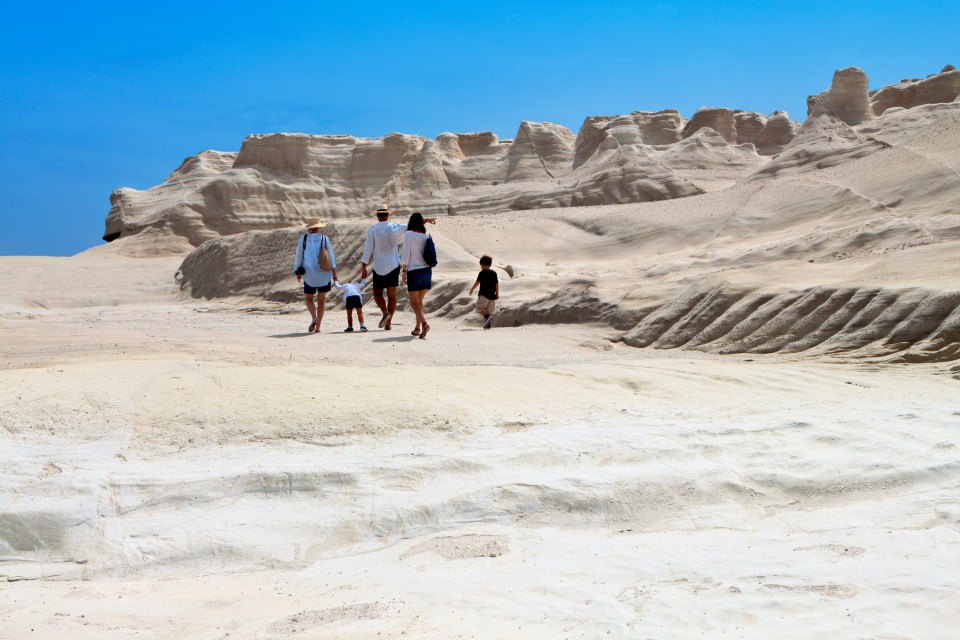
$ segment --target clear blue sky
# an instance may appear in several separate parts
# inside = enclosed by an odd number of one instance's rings
[[[145,189],[160,182],[186,157],[206,149],[236,151],[247,134],[277,132],[378,136],[394,131],[424,135],[485,130],[512,138],[521,119],[562,123],[576,132],[585,116],[677,107],[687,118],[700,106],[723,106],[763,112],[786,108],[797,121],[805,116],[805,97],[828,87],[835,68],[858,65],[868,73],[872,87],[937,72],[945,63],[960,65],[960,1],[874,2],[612,2],[313,2],[26,2],[5,2],[0,10],[0,255],[69,255],[100,243],[111,190],[123,186]]]

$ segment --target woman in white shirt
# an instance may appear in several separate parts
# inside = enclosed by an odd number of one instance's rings
[[[307,332],[320,332],[320,326],[324,313],[326,295],[331,289],[331,282],[337,279],[335,256],[329,238],[319,232],[323,225],[319,218],[313,218],[306,222],[307,233],[298,239],[294,263],[294,272],[300,282],[302,277],[305,302],[312,319]],[[329,252],[331,271],[326,271],[319,266],[319,254],[322,248]],[[316,303],[313,301],[316,294]]]
[[[412,309],[416,317],[416,325],[411,334],[425,339],[430,327],[426,320],[424,312],[424,299],[432,284],[432,269],[424,260],[423,253],[427,240],[430,236],[426,233],[424,217],[417,211],[411,215],[407,225],[407,230],[404,235],[401,262],[402,281],[407,285],[408,295]]]

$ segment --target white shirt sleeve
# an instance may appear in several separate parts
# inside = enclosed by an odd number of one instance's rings
[[[361,258],[361,263],[368,265],[370,264],[374,247],[374,236],[372,228],[367,231]]]
[[[402,267],[406,268],[409,263],[411,255],[410,247],[411,243],[407,241],[405,236],[402,249],[400,262]]]

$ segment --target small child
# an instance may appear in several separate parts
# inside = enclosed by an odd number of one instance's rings
[[[346,306],[346,310],[348,321],[348,326],[343,332],[353,332],[353,310],[356,309],[360,328],[360,332],[368,332],[364,322],[362,307],[362,289],[366,283],[366,279],[361,279],[358,283],[354,282],[343,284],[337,282],[333,282],[338,289],[342,289]]]
[[[475,311],[484,318],[483,329],[486,330],[491,328],[497,300],[499,296],[498,274],[492,268],[492,260],[491,256],[483,255],[479,261],[481,268],[476,281],[470,289],[469,296],[479,286],[478,298]]]

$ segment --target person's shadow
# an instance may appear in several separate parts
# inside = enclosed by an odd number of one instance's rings
[[[295,333],[275,334],[267,336],[273,338],[292,338],[313,335],[308,332],[293,332]]]
[[[370,341],[374,342],[409,342],[418,338],[416,336],[408,335],[400,336],[379,338],[375,338]]]

